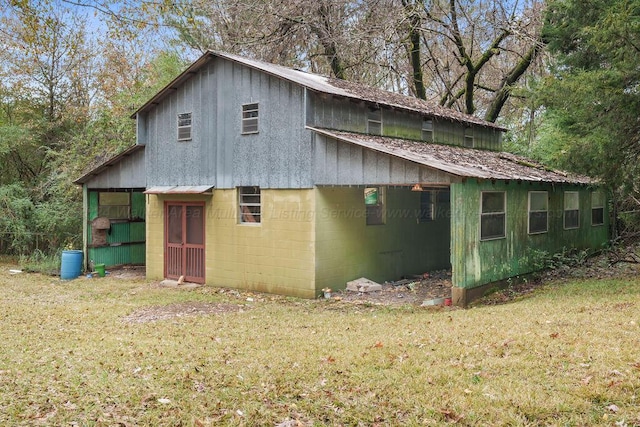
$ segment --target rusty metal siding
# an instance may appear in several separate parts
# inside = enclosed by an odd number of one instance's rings
[[[144,150],[139,150],[126,157],[111,166],[105,172],[101,173],[96,176],[89,179],[86,183],[88,189],[132,188],[144,188],[146,185],[146,179],[144,155]]]
[[[451,204],[452,208],[451,227],[451,255],[453,274],[452,280],[455,287],[470,288],[534,271],[536,264],[544,253],[550,255],[569,248],[598,250],[608,240],[609,218],[605,211],[605,224],[601,226],[592,226],[590,196],[592,189],[586,186],[522,183],[499,181],[485,181],[469,180],[464,183],[451,184]],[[501,239],[480,241],[480,195],[482,191],[506,191],[506,237]],[[547,191],[549,196],[548,208],[549,226],[547,233],[537,234],[528,234],[528,191]],[[563,196],[565,191],[578,191],[580,195],[580,225],[578,229],[565,230],[563,226]]]
[[[140,120],[146,121],[148,186],[173,185],[212,185],[218,188],[231,188],[244,185],[259,185],[266,188],[311,188],[311,133],[304,129],[304,89],[298,85],[237,63],[218,58],[203,67],[148,112],[139,115]],[[242,105],[254,102],[259,103],[259,134],[241,135],[241,119]],[[193,112],[192,140],[178,143],[176,117],[179,112]]]
[[[451,175],[402,159],[385,154],[379,153],[317,133],[314,137],[314,182],[318,185],[363,185],[367,184],[398,185],[405,185],[411,183],[423,183],[447,185],[452,181]]]

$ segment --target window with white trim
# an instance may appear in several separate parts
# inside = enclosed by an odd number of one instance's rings
[[[381,225],[385,224],[386,216],[384,201],[384,191],[383,187],[366,187],[364,190],[364,198],[366,213],[366,225]]]
[[[504,238],[506,237],[506,193],[503,191],[486,191],[481,193],[480,233],[480,240],[490,240]]]
[[[261,191],[259,186],[244,186],[238,188],[239,208],[239,222],[243,224],[254,224],[261,223]]]
[[[242,134],[254,134],[259,132],[259,103],[251,103],[242,105]]]
[[[192,139],[192,112],[186,113],[179,113],[177,116],[177,141],[187,141]]]
[[[530,191],[528,199],[528,233],[533,234],[546,233],[548,230],[548,191]]]
[[[373,135],[382,135],[382,119],[381,110],[378,108],[370,108],[367,114],[367,133]]]
[[[420,205],[418,222],[423,223],[430,222],[434,220],[435,206],[435,192],[431,190],[423,190],[420,194]]]
[[[422,140],[428,142],[432,142],[434,141],[433,134],[433,120],[429,119],[423,119],[422,124]]]
[[[591,194],[591,222],[592,226],[598,226],[604,224],[604,209],[605,199],[603,191],[593,191]]]
[[[464,146],[468,148],[474,148],[474,136],[473,129],[469,127],[465,129],[464,138]]]
[[[574,229],[579,227],[579,193],[572,191],[565,191],[564,194],[564,221],[564,229]]]

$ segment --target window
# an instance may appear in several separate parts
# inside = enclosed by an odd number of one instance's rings
[[[464,140],[464,146],[468,148],[474,148],[474,138],[473,129],[471,128],[467,128],[465,129]]]
[[[573,229],[579,227],[579,192],[570,192],[568,191],[564,193],[564,229]]]
[[[378,107],[377,109],[369,109],[367,116],[367,133],[374,135],[382,135],[382,122],[381,111]]]
[[[192,113],[182,113],[178,114],[177,119],[177,137],[178,141],[186,141],[192,139]]]
[[[428,190],[420,192],[420,208],[418,221],[421,223],[429,222],[434,220],[434,207],[435,203],[434,192]]]
[[[591,193],[591,220],[592,226],[600,225],[604,225],[604,200],[605,202],[604,194],[600,191],[595,191]]]
[[[251,103],[242,105],[242,134],[253,134],[259,132],[259,107],[258,103]]]
[[[364,199],[366,210],[366,225],[381,225],[385,223],[384,196],[383,187],[368,187],[364,189]]]
[[[423,119],[422,126],[422,140],[428,142],[432,142],[434,141],[433,136],[433,121],[430,119]]]
[[[529,191],[528,212],[528,230],[529,234],[544,233],[548,231],[548,192],[544,191]]]
[[[491,192],[481,192],[481,202],[480,235],[481,240],[487,240],[503,238],[506,236],[506,196],[505,192]]]
[[[239,187],[239,222],[248,224],[261,222],[261,192],[260,187],[254,186],[248,187]]]
[[[131,207],[130,198],[130,193],[126,192],[99,192],[98,197],[98,217],[106,217],[110,219],[129,219]]]

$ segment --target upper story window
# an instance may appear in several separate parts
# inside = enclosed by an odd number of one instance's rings
[[[238,188],[239,208],[239,222],[245,224],[252,224],[261,223],[261,191],[259,186],[245,186]]]
[[[423,119],[422,124],[422,140],[428,142],[432,142],[434,141],[433,134],[433,120],[429,119]]]
[[[579,193],[572,191],[566,191],[564,194],[564,229],[574,229],[579,227]]]
[[[374,109],[369,109],[367,116],[367,133],[373,135],[382,135],[382,118],[381,111],[378,107]]]
[[[503,191],[489,191],[481,193],[480,235],[480,240],[487,240],[498,239],[506,237],[506,193]]]
[[[259,132],[259,103],[243,104],[242,107],[242,134],[251,134]]]
[[[591,220],[592,226],[600,225],[604,225],[604,205],[605,200],[604,193],[600,191],[595,191],[591,193]]]
[[[528,233],[531,234],[544,233],[548,231],[548,191],[529,191],[528,214]]]
[[[384,193],[383,187],[366,187],[364,190],[364,199],[366,211],[366,225],[381,225],[385,223]]]
[[[186,113],[179,113],[177,116],[177,141],[186,141],[192,139],[192,112]]]
[[[465,129],[464,138],[464,146],[468,148],[474,148],[475,143],[474,140],[474,133],[472,128],[469,127]]]

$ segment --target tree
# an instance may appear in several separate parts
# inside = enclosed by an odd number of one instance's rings
[[[551,160],[559,165],[600,178],[611,187],[618,199],[640,205],[640,167],[637,161],[640,155],[640,0],[553,0],[549,5],[545,20],[544,36],[557,61],[553,74],[545,80],[539,96],[545,109],[545,132],[541,134],[538,150],[550,151],[549,146],[555,147]]]

